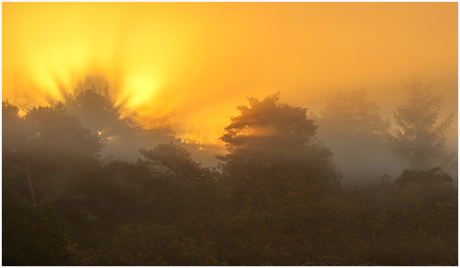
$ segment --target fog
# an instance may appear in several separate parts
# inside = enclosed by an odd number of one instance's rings
[[[364,87],[367,99],[377,102],[379,115],[394,125],[393,112],[409,97],[403,86],[414,74],[427,85],[432,84],[434,93],[443,95],[443,103],[439,113],[441,119],[455,111],[454,122],[446,133],[448,151],[457,151],[457,32],[455,3],[384,4],[380,3],[333,4],[329,3],[252,4],[248,3],[221,4],[217,3],[186,4],[166,3],[109,4],[81,3],[25,4],[17,3],[3,3],[3,25],[2,100],[8,99],[19,107],[23,116],[30,107],[64,100],[66,94],[91,88],[107,88],[117,107],[120,118],[132,117],[143,129],[159,128],[163,125],[170,129],[173,139],[180,138],[185,143],[198,144],[195,156],[208,165],[217,165],[213,155],[226,153],[220,138],[231,116],[237,115],[236,106],[244,104],[247,97],[262,98],[280,90],[284,102],[306,108],[318,116],[338,91],[350,92]],[[352,177],[368,177],[359,166],[361,156],[367,159],[366,169],[375,177],[399,168],[389,153],[368,158],[358,145],[339,141],[319,121],[318,138],[333,150],[334,160],[348,181]],[[154,145],[152,141],[124,138],[124,134],[114,126],[106,127],[105,123],[85,122],[94,132],[103,131],[105,135],[112,135],[101,153],[105,157],[113,156],[117,159],[134,160],[138,157],[137,149]],[[97,118],[94,110],[75,112],[83,121]],[[358,168],[361,175],[353,174]],[[120,147],[117,151],[110,144]],[[217,152],[209,152],[211,147]]]
[[[2,129],[3,253],[5,265],[341,265],[458,265],[458,3],[2,3]]]
[[[339,91],[347,94],[359,89],[365,89],[365,98],[374,104],[376,113],[390,124],[388,131],[395,131],[394,111],[410,97],[402,83],[407,83],[415,75],[436,94],[443,96],[443,102],[438,114],[440,122],[454,112],[453,123],[445,131],[447,152],[457,152],[457,31],[455,3],[350,3],[346,4],[318,3],[261,4],[247,3],[214,3],[188,4],[166,3],[107,4],[85,3],[28,3],[3,3],[3,25],[2,100],[8,100],[18,106],[22,116],[34,106],[50,104],[65,100],[66,96],[92,88],[106,89],[116,108],[119,119],[108,120],[96,109],[89,108],[69,109],[94,133],[100,132],[105,146],[101,152],[102,157],[135,161],[139,156],[138,149],[150,147],[169,140],[180,141],[190,147],[197,160],[208,166],[216,166],[215,154],[225,154],[224,144],[220,139],[231,117],[238,114],[236,107],[245,103],[247,97],[262,98],[280,90],[283,102],[306,108],[316,117],[318,142],[332,149],[334,162],[344,175],[344,182],[364,181],[371,176],[373,180],[386,173],[396,175],[402,168],[394,155],[382,149],[377,157],[374,149],[356,141],[343,139],[361,130],[340,127],[340,122],[330,123],[321,116]],[[127,118],[135,121],[139,128],[165,133],[169,138],[131,136],[119,123]]]

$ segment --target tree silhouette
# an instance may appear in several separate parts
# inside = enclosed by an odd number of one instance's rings
[[[202,178],[203,173],[200,164],[195,162],[191,157],[191,153],[179,145],[176,145],[171,142],[169,143],[161,144],[150,150],[141,149],[140,152],[147,160],[151,164],[153,168],[152,170],[165,177],[168,177],[175,185],[179,186],[185,183],[190,184]]]
[[[102,145],[97,135],[91,135],[89,128],[83,128],[78,118],[67,114],[62,103],[58,103],[53,106],[33,108],[22,118],[17,115],[18,108],[8,102],[3,102],[2,106],[4,123],[3,126],[8,130],[3,133],[4,145],[5,145],[3,159],[4,163],[8,165],[24,167],[27,177],[30,192],[33,204],[36,205],[35,192],[32,179],[37,179],[34,174],[40,177],[42,175],[60,170],[64,173],[67,173],[67,167],[76,165],[77,159],[93,159],[101,149]],[[13,184],[18,183],[13,180]]]
[[[385,142],[388,137],[388,131],[390,124],[389,119],[383,120],[379,114],[380,108],[376,102],[366,98],[366,89],[359,89],[348,92],[338,91],[335,98],[327,101],[325,108],[321,111],[319,121],[320,127],[318,131],[318,138],[327,145],[331,147],[334,153],[333,161],[337,162],[338,168],[344,175],[344,184],[356,183],[356,180],[367,180],[373,176],[378,178],[383,174],[388,172],[386,166],[392,162],[391,156],[385,153],[386,147]]]
[[[237,107],[241,114],[231,118],[231,124],[225,128],[226,133],[220,139],[225,142],[230,153],[224,156],[218,156],[219,160],[223,161],[223,170],[229,177],[230,183],[236,190],[238,195],[259,192],[263,195],[274,196],[282,194],[285,188],[284,181],[290,179],[288,175],[299,171],[305,179],[330,183],[335,181],[335,175],[331,176],[329,168],[329,158],[332,154],[328,148],[323,147],[312,144],[317,126],[314,121],[306,117],[307,108],[294,107],[284,103],[278,103],[279,93],[267,97],[262,101],[252,98],[248,98],[250,107],[242,106]]]
[[[7,100],[2,102],[2,160],[5,165],[9,164],[23,166],[25,167],[32,204],[36,205],[35,193],[30,175],[28,162],[33,158],[32,149],[30,145],[30,137],[32,137],[33,127],[25,122],[24,118],[19,116],[19,108]]]
[[[77,117],[66,113],[63,103],[58,103],[53,106],[33,108],[26,114],[25,119],[26,123],[34,128],[28,139],[36,154],[51,155],[59,155],[63,154],[76,153],[91,157],[96,155],[102,147],[99,139],[96,134],[91,134],[89,128],[84,128]]]
[[[15,266],[54,265],[65,265],[69,263],[69,253],[67,249],[69,242],[68,236],[64,232],[65,226],[63,220],[46,205],[39,207],[34,207],[18,195],[14,189],[13,189],[3,182],[2,187],[2,214],[3,218],[2,227],[2,264]]]
[[[85,127],[91,128],[92,132],[95,133],[106,131],[122,132],[127,130],[129,127],[128,121],[120,119],[121,114],[113,99],[111,99],[109,94],[107,93],[108,89],[98,91],[94,86],[90,89],[87,89],[83,91],[74,91],[74,94],[65,94],[65,102],[68,112],[77,116],[81,121]],[[106,133],[101,133],[100,135],[104,134],[103,137],[110,135]]]
[[[427,170],[404,170],[399,178],[396,179],[395,184],[401,188],[410,190],[417,193],[417,196],[420,196],[426,199],[426,205],[434,206],[436,201],[441,201],[446,202],[454,199],[457,195],[457,191],[453,187],[453,180],[447,173],[441,170],[442,169],[439,167]]]
[[[146,160],[139,160],[136,169],[142,169],[146,166],[149,174],[148,181],[144,181],[144,185],[153,185],[157,188],[161,186],[163,194],[172,199],[167,205],[169,214],[193,207],[199,207],[204,210],[206,207],[210,207],[206,200],[210,200],[213,194],[211,189],[215,182],[214,178],[215,174],[208,168],[201,167],[201,163],[195,162],[188,151],[180,145],[176,145],[172,142],[161,144],[150,150],[143,149],[139,150]]]
[[[380,107],[375,102],[365,99],[367,91],[364,88],[347,93],[338,90],[336,99],[328,100],[325,110],[321,111],[321,126],[320,130],[324,133],[325,139],[332,141],[343,142],[359,142],[368,145],[371,143],[379,143],[387,133],[390,125],[389,121],[381,118],[379,114]]]
[[[81,91],[76,90],[71,94],[65,94],[65,104],[69,113],[77,116],[85,127],[89,127],[92,133],[98,135],[102,143],[105,147],[100,154],[104,157],[108,157],[115,156],[135,161],[139,156],[139,148],[145,147],[166,142],[175,136],[175,132],[171,129],[169,115],[160,120],[148,119],[151,123],[155,121],[155,127],[146,130],[143,125],[139,123],[139,112],[124,112],[120,105],[116,105],[114,100],[109,94],[109,89],[107,83],[104,88],[100,89],[92,88]]]
[[[397,126],[396,135],[392,137],[389,143],[390,148],[401,156],[402,160],[409,168],[418,169],[428,169],[438,160],[444,151],[444,136],[443,131],[452,123],[453,113],[446,118],[442,123],[437,124],[437,120],[442,101],[442,95],[435,96],[429,91],[430,87],[422,88],[422,82],[413,77],[410,84],[403,84],[409,92],[410,96],[406,103],[398,106],[394,116]]]
[[[29,134],[24,123],[24,119],[19,116],[19,108],[7,100],[2,102],[2,140],[3,138],[2,147],[3,157],[8,157],[13,156],[10,154],[17,152],[19,148],[23,146]]]

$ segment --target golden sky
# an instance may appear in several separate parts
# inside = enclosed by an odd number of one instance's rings
[[[423,82],[433,84],[433,91],[444,94],[446,114],[457,109],[458,71],[458,3],[2,3],[2,99],[12,98],[14,72],[17,71],[16,87],[21,95],[30,105],[43,104],[47,95],[59,100],[62,90],[70,91],[77,87],[102,86],[107,80],[117,101],[126,109],[140,110],[144,107],[174,111],[173,128],[181,136],[193,125],[210,136],[214,135],[216,127],[228,124],[230,116],[237,115],[236,105],[247,104],[246,96],[261,98],[280,90],[282,102],[303,106],[318,114],[328,99],[333,98],[337,90],[350,90],[362,87],[368,90],[369,98],[374,99],[381,105],[383,114],[390,117],[396,106],[403,103],[408,96],[400,84],[416,74]]]

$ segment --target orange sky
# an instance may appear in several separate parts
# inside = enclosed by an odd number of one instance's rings
[[[280,91],[282,101],[305,107],[318,113],[337,90],[367,89],[369,96],[380,104],[384,115],[390,117],[396,106],[408,97],[401,84],[415,74],[424,82],[433,84],[433,90],[444,94],[445,106],[442,115],[457,109],[458,75],[458,3],[2,3],[2,99],[12,98],[14,70],[17,69],[19,95],[31,105],[44,104],[45,95],[59,100],[61,91],[94,85],[101,88],[107,79],[118,103],[124,103],[124,109],[134,109],[160,107],[174,112],[173,127],[180,137],[193,125],[210,136],[214,135],[216,127],[228,124],[230,115],[237,115],[236,105],[247,104],[246,96],[262,97]]]

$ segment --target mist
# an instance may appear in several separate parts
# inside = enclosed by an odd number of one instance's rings
[[[2,3],[2,208],[3,212],[2,265],[121,265],[125,266],[194,265],[290,265],[458,265],[458,3]]]

